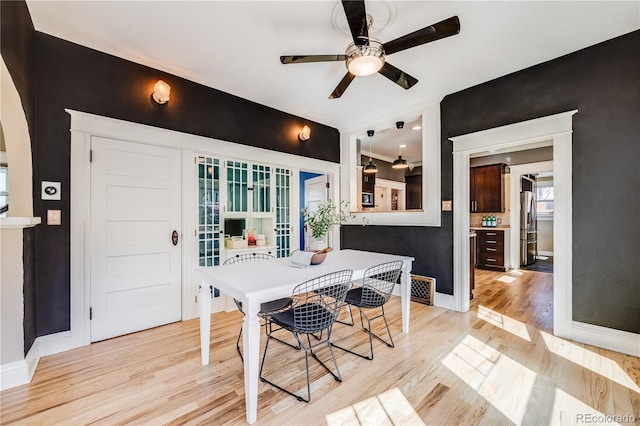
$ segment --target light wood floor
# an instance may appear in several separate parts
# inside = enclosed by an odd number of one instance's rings
[[[258,421],[257,425],[418,424],[563,424],[594,423],[588,415],[633,416],[640,420],[640,362],[637,358],[557,338],[552,335],[552,274],[524,271],[519,277],[479,270],[472,308],[467,314],[411,303],[411,334],[401,334],[399,299],[390,300],[387,311],[396,347],[392,349],[374,342],[375,360],[369,361],[335,350],[344,381],[338,384],[312,360],[312,403],[305,404],[260,382]],[[200,366],[198,320],[187,321],[113,339],[41,359],[32,383],[1,392],[1,424],[90,424],[245,424],[243,370],[234,346],[242,315],[232,312],[213,315],[211,365]],[[302,389],[304,385],[304,355],[276,342],[270,348],[266,375]],[[336,323],[334,341],[363,350],[368,343],[366,334]],[[326,358],[327,350],[318,353]]]

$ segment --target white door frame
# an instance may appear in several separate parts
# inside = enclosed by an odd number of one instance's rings
[[[551,140],[553,145],[553,159],[554,167],[557,172],[554,176],[554,218],[556,222],[554,229],[554,286],[553,297],[554,319],[554,334],[564,337],[570,337],[572,314],[572,221],[571,217],[572,191],[572,117],[578,110],[563,113],[450,138],[453,142],[454,168],[454,223],[454,310],[465,312],[469,310],[470,273],[469,266],[469,179],[470,155],[487,150],[509,148],[544,141]]]
[[[640,357],[640,335],[624,331],[573,321],[572,308],[572,117],[578,110],[573,110],[562,113],[450,138],[453,142],[454,210],[454,293],[452,309],[464,312],[469,310],[470,273],[469,266],[469,179],[470,155],[492,149],[508,148],[551,140],[553,145],[554,187],[554,246],[553,331],[556,336],[562,337]]]
[[[48,343],[47,355],[90,344],[90,328],[89,317],[90,295],[87,287],[90,280],[90,248],[88,244],[88,233],[90,229],[90,177],[90,149],[91,137],[95,135],[150,145],[162,146],[182,149],[182,265],[182,320],[194,318],[198,315],[196,296],[198,292],[193,271],[197,265],[196,238],[194,231],[197,227],[197,195],[193,168],[196,154],[211,155],[224,160],[228,157],[250,160],[259,159],[263,163],[286,167],[296,174],[301,170],[330,175],[330,182],[340,182],[340,168],[339,164],[194,135],[66,109],[71,117],[71,131],[70,234],[70,330],[47,337],[56,343]],[[340,199],[339,184],[334,184],[330,190],[331,198]],[[336,244],[339,250],[339,237]]]

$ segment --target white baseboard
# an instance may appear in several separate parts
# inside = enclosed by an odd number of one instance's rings
[[[575,321],[572,321],[571,339],[580,342],[626,354],[640,357],[640,334],[633,333]]]
[[[553,251],[546,251],[538,250],[538,255],[547,256],[553,257]]]
[[[3,365],[0,365],[0,390],[4,390],[25,384],[30,383],[41,357],[58,353],[71,349],[73,349],[70,332],[66,331],[36,338],[24,360],[21,360]]]
[[[449,295],[437,292],[434,293],[434,306],[446,308],[451,310],[455,310],[455,299],[453,295]]]
[[[21,360],[1,365],[0,366],[0,390],[8,389],[25,384],[30,382],[28,367],[26,360]]]

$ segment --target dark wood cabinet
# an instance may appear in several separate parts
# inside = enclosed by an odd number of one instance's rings
[[[493,229],[491,230],[476,230],[477,237],[476,246],[476,266],[481,269],[497,270],[506,271],[505,262],[507,255],[505,249],[505,232],[502,230]]]
[[[503,176],[505,168],[505,164],[495,164],[491,165],[474,167],[470,168],[470,211],[473,213],[499,213],[504,212],[504,193]]]
[[[409,175],[405,176],[406,190],[406,209],[422,209],[422,174],[418,175]]]
[[[363,173],[362,176],[362,192],[365,193],[374,193],[375,187],[375,174],[367,174]]]

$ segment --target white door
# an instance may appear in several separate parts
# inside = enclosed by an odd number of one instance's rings
[[[311,212],[315,212],[320,204],[328,200],[328,175],[322,175],[309,179],[305,180],[305,207]],[[305,229],[305,234],[304,242],[305,250],[309,250],[309,244],[311,240],[311,230]]]
[[[91,192],[91,341],[97,341],[181,320],[181,154],[179,150],[97,137],[92,137]],[[177,245],[171,240],[174,229],[178,236]]]

